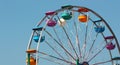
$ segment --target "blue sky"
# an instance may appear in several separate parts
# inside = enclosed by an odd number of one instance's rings
[[[67,5],[67,4],[80,6],[84,6],[89,8],[95,11],[101,15],[107,22],[110,25],[118,39],[119,42],[120,40],[120,28],[119,30],[120,22],[120,16],[119,18],[120,12],[120,8],[119,6],[120,0],[0,0],[0,59],[0,64],[6,65],[10,64],[11,65],[25,65],[25,60],[26,54],[25,52],[27,45],[32,29],[37,23],[45,14],[44,13],[48,11],[53,11],[60,8],[60,6]]]

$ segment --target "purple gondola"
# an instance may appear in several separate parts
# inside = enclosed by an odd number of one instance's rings
[[[52,20],[47,20],[47,26],[52,27],[54,27],[57,23],[57,22],[51,19]]]
[[[115,45],[111,42],[112,43],[108,43],[106,46],[107,49],[109,50],[113,50],[115,47]]]

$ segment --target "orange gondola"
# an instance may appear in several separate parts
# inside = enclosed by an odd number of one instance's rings
[[[30,65],[36,65],[36,60],[32,57],[30,57]],[[28,63],[28,59],[27,58],[26,63]]]
[[[84,23],[88,21],[88,16],[86,15],[79,15],[78,18],[79,21]]]

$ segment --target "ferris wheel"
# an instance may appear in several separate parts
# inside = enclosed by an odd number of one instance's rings
[[[27,47],[26,54],[26,65],[120,65],[120,46],[116,37],[114,33],[110,27],[104,19],[98,14],[92,10],[88,8],[80,6],[77,6],[67,5],[65,6],[61,6],[61,8],[54,11],[50,11],[46,12],[44,17],[39,21],[35,28],[32,29],[32,33]]]

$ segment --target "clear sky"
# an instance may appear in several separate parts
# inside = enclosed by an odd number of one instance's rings
[[[48,11],[53,11],[60,8],[60,6],[66,5],[67,4],[80,6],[84,6],[89,8],[95,11],[101,15],[107,22],[111,27],[116,35],[118,39],[119,42],[120,40],[120,28],[119,30],[120,24],[120,6],[120,0],[0,0],[0,65],[25,65],[25,59],[26,55],[25,51],[27,47],[27,45],[32,29],[37,23],[45,14],[44,13]]]

